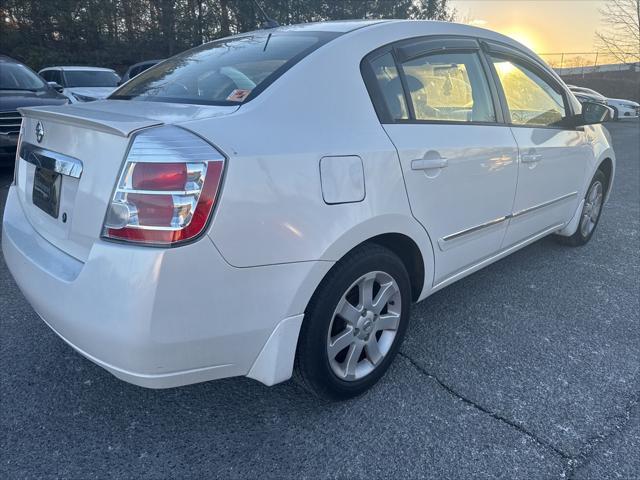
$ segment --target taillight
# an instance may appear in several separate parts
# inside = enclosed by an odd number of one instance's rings
[[[222,177],[225,159],[221,153],[199,137],[180,128],[171,125],[142,131],[134,138],[107,212],[103,229],[103,237],[138,243],[172,246],[193,239],[204,232],[214,208]]]

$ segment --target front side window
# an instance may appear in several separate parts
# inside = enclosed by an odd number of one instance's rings
[[[537,74],[525,67],[506,59],[492,58],[498,77],[502,85],[511,118],[511,122],[516,125],[539,126],[545,127],[550,126],[559,126],[566,115],[566,111],[563,96]]]
[[[488,84],[477,53],[445,53],[416,58],[401,65],[410,94],[417,120],[463,122],[496,122],[496,116]]]
[[[171,58],[137,76],[114,93],[110,98],[136,100],[222,105],[239,104],[258,94],[260,90],[273,81],[299,60],[338,34],[326,32],[278,32],[260,31],[253,33],[212,42],[193,49]]]
[[[70,87],[116,87],[119,80],[119,77],[115,73],[110,71],[90,70],[67,70],[64,72],[65,82],[65,86]]]

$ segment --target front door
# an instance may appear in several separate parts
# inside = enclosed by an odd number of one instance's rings
[[[584,183],[591,150],[587,145],[584,129],[566,128],[569,111],[563,88],[541,71],[536,71],[535,65],[528,65],[525,60],[492,54],[491,60],[503,91],[512,126],[512,131],[519,148],[518,186],[512,214],[503,247],[507,248],[533,236],[547,232],[568,222],[574,214],[582,196],[581,187]]]

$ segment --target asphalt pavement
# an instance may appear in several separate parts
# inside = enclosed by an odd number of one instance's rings
[[[46,327],[23,298],[0,257],[0,477],[10,479],[37,478],[99,478],[438,478],[577,479],[640,478],[640,122],[609,123],[619,163],[614,190],[592,242],[581,248],[563,247],[548,237],[443,290],[414,307],[411,324],[399,356],[385,378],[365,396],[342,404],[320,404],[292,382],[269,388],[243,377],[166,390],[147,390],[124,383],[77,354]],[[11,172],[0,173],[0,204],[3,208]]]

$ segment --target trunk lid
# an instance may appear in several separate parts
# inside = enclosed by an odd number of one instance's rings
[[[21,155],[16,174],[17,191],[25,214],[36,231],[59,249],[83,262],[87,260],[93,243],[100,238],[105,214],[119,173],[127,152],[131,135],[138,130],[166,124],[174,124],[190,120],[230,114],[237,110],[236,106],[216,107],[162,103],[109,100],[61,107],[43,107],[23,109],[22,148],[29,161]],[[43,197],[57,199],[58,215],[45,211],[42,205]],[[50,173],[56,163],[74,165],[74,171],[56,168],[64,173],[57,175]]]

